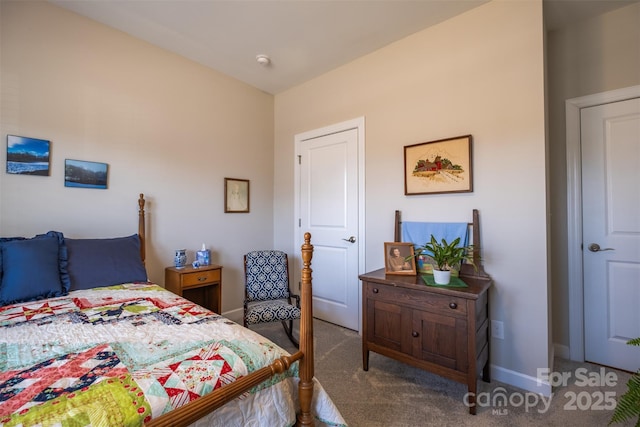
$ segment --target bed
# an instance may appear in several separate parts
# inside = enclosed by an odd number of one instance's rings
[[[290,354],[260,335],[148,281],[144,267],[145,249],[145,199],[139,194],[138,234],[110,239],[70,239],[54,231],[30,238],[18,237],[0,238],[0,426],[8,426],[205,426],[238,426],[345,425],[343,418],[314,375],[311,293],[311,261],[313,250],[308,232],[302,245],[300,351]]]

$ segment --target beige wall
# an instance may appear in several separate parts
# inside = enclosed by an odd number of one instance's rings
[[[148,197],[149,231],[148,269],[152,281],[164,283],[164,266],[173,264],[173,249],[188,248],[191,256],[204,242],[211,247],[213,262],[223,264],[223,311],[241,308],[243,295],[242,254],[255,247],[273,247],[273,96],[168,52],[45,2],[21,2],[1,1],[1,88],[0,133],[5,147],[6,133],[51,140],[51,176],[43,177],[0,174],[0,235],[32,235],[54,229],[73,237],[100,237],[133,234],[137,229],[137,196],[142,191]],[[66,158],[109,163],[109,188],[105,190],[64,188],[64,162]],[[251,214],[223,214],[223,177],[248,178],[251,182]],[[0,163],[4,169],[6,150],[1,149]]]
[[[548,37],[549,111],[549,152],[551,211],[550,227],[552,238],[551,245],[553,297],[553,340],[557,347],[557,353],[565,357],[569,356],[568,272],[567,267],[567,192],[565,128],[565,100],[640,84],[640,4],[634,4],[550,33]]]
[[[480,211],[484,263],[496,283],[491,295],[491,318],[505,322],[505,340],[492,339],[492,361],[495,377],[530,389],[538,368],[549,366],[547,291],[544,85],[542,3],[536,1],[492,2],[393,44],[275,97],[275,181],[279,187],[275,209],[275,246],[291,246],[293,239],[293,171],[294,135],[361,116],[366,120],[366,213],[366,271],[383,267],[383,242],[393,238],[393,211],[400,208],[404,220],[469,221],[473,207]],[[403,146],[471,133],[474,141],[473,162],[474,192],[465,194],[421,196],[403,196]],[[445,207],[434,208],[435,202]]]

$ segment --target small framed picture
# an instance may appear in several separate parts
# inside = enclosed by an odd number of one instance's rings
[[[11,135],[7,135],[7,155],[6,172],[10,174],[49,176],[50,172],[50,141],[40,139]]]
[[[108,169],[108,165],[105,163],[94,162],[69,159],[65,159],[65,187],[87,188],[98,189],[107,189]]]
[[[413,243],[407,242],[384,242],[385,258],[385,274],[410,275],[417,275]]]
[[[417,195],[443,193],[450,193],[473,192],[472,159],[472,135],[466,135],[457,137],[405,146],[404,150],[405,170],[405,195]]]
[[[224,189],[225,197],[224,205],[225,207],[224,213],[250,213],[250,193],[249,180],[230,178],[224,178],[225,185]]]

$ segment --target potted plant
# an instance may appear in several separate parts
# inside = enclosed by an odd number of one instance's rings
[[[432,258],[435,264],[433,270],[435,284],[446,285],[450,283],[451,268],[458,268],[464,260],[476,268],[473,258],[473,245],[464,246],[460,246],[460,238],[458,237],[449,243],[443,238],[439,243],[432,234],[430,241],[415,249],[415,256],[426,255]]]

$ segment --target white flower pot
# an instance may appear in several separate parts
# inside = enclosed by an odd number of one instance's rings
[[[433,272],[434,277],[434,281],[436,284],[443,285],[448,285],[450,282],[451,275],[451,271],[442,271],[434,269]]]

